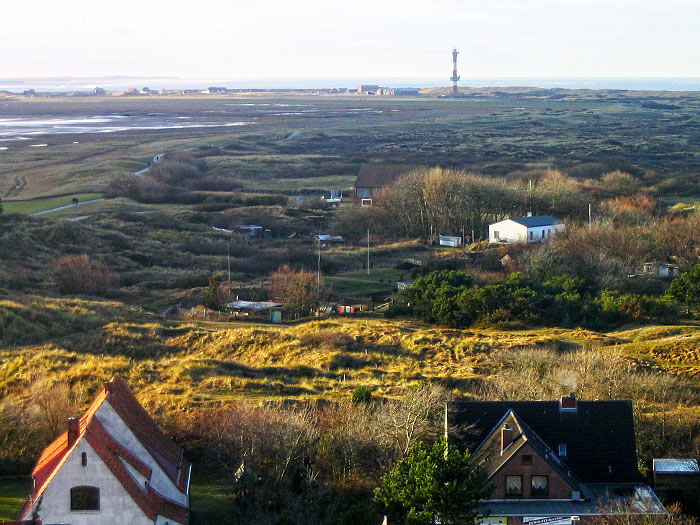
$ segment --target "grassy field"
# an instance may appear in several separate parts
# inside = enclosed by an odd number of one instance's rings
[[[380,97],[372,98],[271,94],[208,97],[90,98],[86,99],[6,97],[0,116],[66,117],[100,115],[140,118],[161,127],[174,119],[209,127],[35,136],[47,147],[33,148],[34,141],[10,141],[1,155],[4,161],[0,170],[0,195],[4,199],[27,199],[59,193],[100,192],[111,179],[144,168],[155,153],[190,150],[210,161],[213,175],[239,181],[246,191],[268,191],[288,194],[349,187],[360,165],[372,160],[425,165],[438,164],[496,174],[546,167],[596,173],[596,162],[666,174],[694,170],[700,156],[696,143],[690,139],[700,126],[697,116],[700,99],[694,94],[519,89],[487,90],[470,90],[466,99]],[[216,127],[241,121],[251,124],[237,127]],[[662,108],[644,106],[651,100],[662,104]]]
[[[235,504],[234,490],[232,484],[228,481],[209,477],[205,474],[194,470],[191,488],[191,525],[211,525],[228,522]]]
[[[0,521],[5,520],[12,520],[16,519],[21,508],[31,488],[31,479],[28,477],[9,477],[5,478],[0,478]]]
[[[62,196],[27,200],[6,200],[2,202],[3,213],[8,214],[15,213],[26,214],[30,214],[64,206],[71,205],[74,198],[76,198],[81,202],[102,198],[104,196],[100,193],[80,193],[78,194],[66,195]]]
[[[371,270],[371,274],[368,276],[366,270],[361,270],[338,273],[334,275],[325,277],[324,282],[332,287],[335,295],[342,297],[353,298],[359,300],[367,300],[371,295],[385,293],[395,291],[397,287],[396,282],[406,277],[409,273],[387,268],[375,268]]]

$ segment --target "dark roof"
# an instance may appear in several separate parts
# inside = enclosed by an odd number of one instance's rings
[[[458,400],[450,403],[448,415],[449,428],[461,428],[458,432],[451,431],[450,440],[463,448],[474,450],[491,434],[494,428],[509,410],[513,410],[551,450],[557,451],[559,444],[567,444],[566,464],[583,483],[618,483],[637,482],[639,478],[637,462],[633,415],[631,401],[578,401],[578,410],[562,412],[558,401],[477,402]]]
[[[513,218],[509,219],[516,222],[529,228],[532,227],[536,227],[552,225],[561,223],[560,219],[547,215],[541,215],[535,216]]]
[[[420,168],[419,166],[403,165],[379,164],[364,164],[359,171],[355,186],[357,188],[381,188],[390,185],[400,177]]]

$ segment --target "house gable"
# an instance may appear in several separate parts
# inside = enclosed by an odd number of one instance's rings
[[[94,523],[98,521],[104,523],[115,523],[152,524],[154,520],[148,517],[134,501],[128,492],[86,439],[82,439],[72,451],[66,456],[65,461],[45,489],[40,497],[23,516],[26,520],[35,513],[47,523],[67,523],[78,525]],[[100,492],[100,509],[96,511],[71,511],[70,502],[70,489],[79,486],[97,487]],[[87,462],[83,467],[82,453],[86,454]]]
[[[182,450],[160,430],[119,377],[115,376],[105,387],[81,418],[69,420],[69,431],[60,436],[44,450],[33,471],[34,487],[20,515],[24,519],[36,513],[52,522],[65,521],[60,514],[54,515],[54,511],[61,513],[67,504],[71,524],[93,522],[97,519],[94,515],[86,521],[81,518],[89,513],[99,513],[99,522],[130,523],[141,523],[139,516],[126,518],[122,511],[129,504],[138,510],[148,523],[184,524],[188,521],[190,464],[183,459]],[[70,511],[71,487],[93,487],[100,490],[100,511]],[[75,470],[83,481],[76,485],[69,485],[77,480],[70,477]],[[52,499],[57,494],[60,501],[47,505],[41,502]],[[75,461],[79,461],[80,468],[76,471]],[[119,485],[120,489],[114,489],[114,483]],[[112,506],[116,513],[112,517]]]
[[[630,401],[577,401],[574,409],[562,408],[561,403],[556,401],[455,401],[449,405],[448,420],[451,427],[465,427],[470,431],[462,436],[453,434],[450,439],[461,448],[475,449],[490,435],[497,424],[509,410],[513,410],[553,452],[557,452],[559,444],[566,445],[567,455],[564,461],[574,476],[583,483],[634,483],[639,482],[632,405]]]
[[[493,499],[504,499],[509,497],[506,490],[508,476],[520,477],[521,485],[520,494],[511,494],[510,496],[524,499],[544,497],[531,492],[533,476],[546,476],[547,482],[546,499],[570,499],[574,492],[582,493],[583,488],[566,464],[536,434],[513,410],[509,410],[474,452],[473,459],[485,472],[489,482],[495,486]]]
[[[581,488],[577,485],[572,485],[554,469],[549,461],[542,456],[531,445],[527,444],[517,450],[502,467],[487,480],[495,487],[491,499],[507,499],[511,498],[532,499],[541,499],[542,496],[532,494],[532,476],[546,476],[548,486],[546,499],[571,499],[573,492]],[[519,496],[506,494],[506,482],[508,476],[520,476],[522,489]]]

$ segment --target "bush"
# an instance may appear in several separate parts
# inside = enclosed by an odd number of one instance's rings
[[[102,261],[93,259],[86,255],[66,255],[56,260],[53,265],[53,274],[60,293],[71,293],[101,295],[109,288],[112,281],[112,274]]]
[[[355,405],[364,404],[369,404],[372,400],[372,394],[371,390],[367,387],[359,387],[353,391],[352,396],[352,403]]]

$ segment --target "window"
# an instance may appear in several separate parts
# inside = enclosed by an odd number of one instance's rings
[[[531,476],[531,497],[546,497],[548,493],[548,476]]]
[[[532,241],[533,239],[533,233],[531,230],[529,233],[529,240]]]
[[[370,188],[356,188],[356,196],[359,198],[369,198],[372,196],[372,192]]]
[[[543,239],[546,238],[546,230],[542,230],[542,237]]]
[[[506,497],[517,497],[522,496],[522,476],[516,475],[507,475],[506,478]]]
[[[78,486],[70,489],[71,501],[71,511],[90,510],[100,510],[99,495],[99,488],[87,486]]]
[[[567,446],[566,444],[560,443],[558,446],[558,455],[561,457],[566,457],[567,453]]]
[[[500,239],[500,235],[499,231],[494,231],[494,239]]]
[[[523,455],[522,458],[522,464],[525,465],[531,465],[532,463],[532,455]]]
[[[83,467],[86,466],[87,466],[87,454],[86,452],[82,452],[81,457],[81,463]]]

